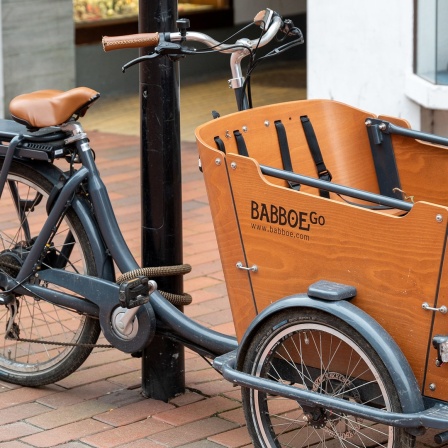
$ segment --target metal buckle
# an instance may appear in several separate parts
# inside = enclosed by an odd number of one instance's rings
[[[325,170],[318,173],[319,179],[330,182],[332,180],[332,176],[330,172],[327,170]]]

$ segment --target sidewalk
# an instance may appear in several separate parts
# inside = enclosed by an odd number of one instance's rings
[[[251,445],[245,429],[239,390],[223,379],[202,358],[186,349],[186,393],[166,403],[141,397],[141,360],[133,358],[114,349],[96,349],[87,361],[78,371],[56,384],[36,389],[19,387],[6,383],[0,383],[0,443],[0,448],[45,447],[58,446],[70,448],[91,447],[197,447],[209,448],[227,446],[237,447]],[[196,144],[186,143],[183,147],[184,261],[193,265],[193,271],[185,279],[185,290],[194,295],[193,305],[185,307],[185,313],[207,327],[229,334],[234,332],[213,229],[204,186],[197,165]],[[139,150],[139,138],[96,132],[89,134],[97,156],[97,162],[117,212],[117,216],[126,238],[135,254],[140,255],[139,242],[140,232],[138,168]]]

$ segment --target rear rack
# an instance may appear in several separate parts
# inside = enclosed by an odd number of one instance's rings
[[[29,132],[26,127],[12,120],[0,119],[0,156],[5,156],[8,150],[10,141],[18,135],[22,134],[26,137],[16,148],[15,157],[27,159],[33,159],[51,162],[55,159],[64,157],[65,153],[64,149],[66,134],[57,127],[45,128],[33,133]]]

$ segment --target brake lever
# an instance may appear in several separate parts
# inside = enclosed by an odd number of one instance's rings
[[[132,66],[145,61],[166,55],[167,56],[174,60],[184,56],[188,54],[194,54],[196,51],[183,47],[179,44],[174,43],[166,41],[163,41],[158,45],[154,48],[154,52],[148,55],[142,56],[135,59],[129,62],[122,67],[122,71],[123,73]]]
[[[161,55],[154,52],[148,55],[142,56],[135,59],[129,62],[122,66],[122,71],[124,74],[126,70],[131,67],[144,61],[159,57]]]

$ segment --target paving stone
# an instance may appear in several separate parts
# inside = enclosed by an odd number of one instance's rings
[[[219,413],[219,417],[233,422],[238,424],[242,426],[245,425],[246,421],[245,420],[243,408],[241,406],[237,408],[229,411],[221,412]]]
[[[202,277],[193,278],[185,281],[184,284],[184,289],[187,291],[194,291],[199,289],[203,289],[207,287],[213,286],[219,283],[220,283],[220,281],[206,276],[200,276]]]
[[[139,439],[141,440],[132,441],[132,442],[121,445],[116,448],[165,448],[165,445],[162,445],[156,442],[148,440],[149,439]]]
[[[178,396],[168,401],[172,404],[178,407],[183,406],[197,402],[205,399],[205,397],[195,392],[189,392],[188,389],[185,393]]]
[[[131,355],[121,352],[116,349],[95,349],[88,358],[83,364],[80,370],[82,370],[93,367],[95,366],[129,359]]]
[[[17,389],[21,387],[22,386],[10,383],[0,380],[0,393],[2,393],[2,392],[14,389]]]
[[[40,429],[26,423],[22,422],[16,422],[14,423],[8,424],[0,426],[0,442],[15,440],[28,435],[37,433],[41,431]]]
[[[3,425],[14,422],[32,417],[40,414],[49,412],[52,409],[47,406],[33,402],[35,403],[26,403],[19,405],[2,409],[0,412],[0,425]]]
[[[214,311],[208,314],[206,314],[199,316],[197,320],[205,323],[206,324],[214,326],[218,325],[227,324],[232,320],[232,315],[230,309],[226,310],[223,310],[219,312]]]
[[[212,329],[217,332],[231,336],[235,336],[235,329],[233,321],[232,322],[224,323],[219,325],[211,326],[211,330]]]
[[[138,369],[119,375],[113,377],[107,380],[122,387],[129,388],[135,388],[141,386],[142,382],[142,377],[141,370],[139,367]]]
[[[59,446],[65,443],[78,440],[88,435],[89,435],[104,431],[111,428],[109,425],[91,419],[87,419],[59,427],[21,438],[22,441],[36,447],[48,447]]]
[[[85,444],[78,441],[76,441],[74,442],[65,443],[63,444],[58,446],[58,448],[89,448],[89,446]]]
[[[229,431],[214,435],[209,437],[210,440],[229,448],[239,448],[251,443],[251,439],[249,435],[246,427],[241,427]]]
[[[228,392],[224,392],[223,395],[231,399],[242,402],[241,392],[241,388],[239,387],[237,387],[232,390],[233,391]]]
[[[78,370],[68,377],[57,383],[66,388],[72,388],[101,380],[108,379],[136,370],[136,361],[132,359],[128,359],[110,364],[106,364],[83,370]]]
[[[195,355],[195,356],[188,359],[186,359],[185,366],[187,372],[196,371],[206,369],[210,366],[210,364],[206,362],[203,358],[196,354]]]
[[[98,398],[99,401],[109,404],[111,408],[116,408],[128,405],[128,404],[135,403],[146,399],[143,397],[140,389],[121,389]]]
[[[153,415],[168,411],[176,408],[171,404],[156,400],[150,399],[146,399],[136,403],[130,404],[121,408],[113,409],[101,414],[95,415],[95,419],[113,426],[122,426],[142,420],[144,420]]]
[[[180,426],[209,417],[217,413],[237,407],[239,404],[223,397],[214,397],[202,401],[154,415],[155,419],[161,420],[176,426]]]
[[[208,440],[201,440],[203,441],[199,441],[180,446],[179,448],[222,448],[222,445],[220,445]]]
[[[196,385],[206,382],[218,380],[222,378],[220,374],[210,367],[199,370],[191,372],[186,372],[185,379],[187,385],[193,387]]]
[[[198,421],[181,426],[176,427],[169,430],[158,433],[148,437],[149,439],[165,445],[168,447],[177,447],[205,439],[215,434],[228,431],[236,426],[233,423],[214,417],[207,419]]]
[[[168,424],[150,418],[148,419],[102,432],[80,439],[84,442],[95,447],[102,448],[111,448],[141,439],[156,433],[169,430],[172,427]]]
[[[222,394],[226,392],[230,392],[234,390],[235,386],[230,382],[224,379],[216,380],[199,384],[196,387],[200,392],[207,396],[213,396]]]
[[[53,408],[57,408],[72,405],[87,400],[107,395],[117,390],[120,386],[105,380],[103,380],[70,389],[54,394],[45,396],[36,400],[37,402]]]
[[[29,445],[19,441],[15,440],[16,441],[12,441],[0,443],[0,448],[28,448],[31,446]]]
[[[91,400],[64,407],[27,419],[26,422],[42,429],[51,429],[89,418],[97,414],[102,413],[111,408],[110,406],[97,400]]]
[[[58,390],[62,389],[56,389],[51,386],[48,386],[43,388],[24,388],[15,389],[4,392],[0,394],[0,409],[7,408],[23,403],[32,402],[37,399],[44,396],[54,394]]]

